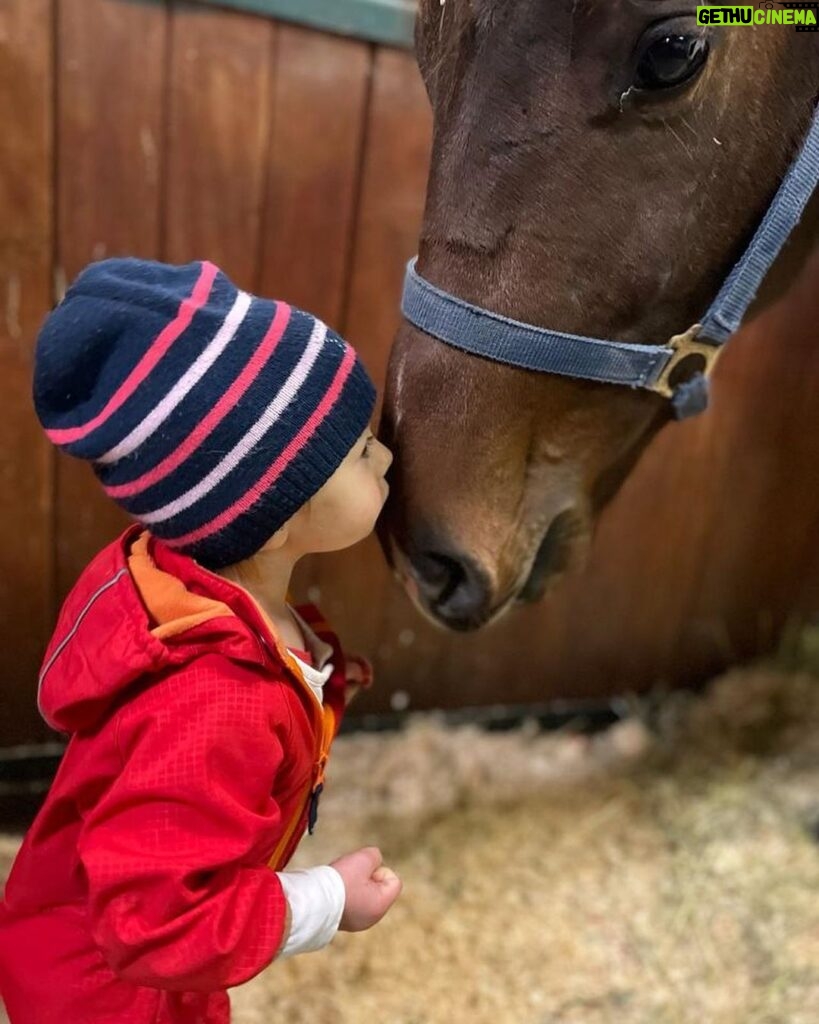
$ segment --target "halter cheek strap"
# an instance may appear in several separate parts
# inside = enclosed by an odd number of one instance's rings
[[[637,345],[565,333],[517,321],[468,302],[433,285],[418,274],[414,258],[407,267],[401,311],[411,324],[433,337],[467,353],[526,370],[649,390],[671,400],[678,419],[700,413],[708,404],[708,381],[723,344],[737,331],[762,282],[799,221],[819,181],[819,104],[802,147],[789,169],[745,252],[732,270],[700,324],[696,324],[664,345]]]

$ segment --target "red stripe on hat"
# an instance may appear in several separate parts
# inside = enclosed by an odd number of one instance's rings
[[[240,374],[207,415],[195,428],[182,444],[157,465],[135,480],[119,485],[104,486],[106,493],[114,499],[125,498],[138,494],[166,477],[200,447],[242,397],[272,356],[285,333],[292,314],[291,306],[279,301],[271,324],[265,336]]]
[[[180,537],[162,539],[171,547],[190,545],[212,535],[230,524],[252,507],[265,492],[269,490],[310,440],[335,405],[355,363],[356,355],[352,348],[348,347],[328,390],[308,420],[258,482],[237,501],[220,515],[199,528]]]
[[[76,427],[46,430],[46,434],[52,442],[58,445],[71,443],[82,439],[103,424],[112,414],[118,410],[150,373],[173,344],[189,326],[195,314],[208,301],[218,270],[211,262],[203,262],[199,277],[190,296],[182,301],[176,316],[160,333],[134,368],[100,412],[89,421]]]

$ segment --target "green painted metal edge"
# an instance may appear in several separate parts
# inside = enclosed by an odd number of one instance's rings
[[[229,8],[262,15],[352,37],[404,48],[412,48],[416,5],[416,0],[195,0],[199,3],[219,8]]]

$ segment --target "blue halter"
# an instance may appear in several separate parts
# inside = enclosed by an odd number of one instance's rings
[[[819,181],[819,109],[818,105],[802,149],[791,165],[747,249],[729,275],[702,321],[662,346],[629,344],[554,331],[520,322],[469,303],[434,286],[417,273],[415,258],[408,264],[402,302],[403,317],[423,332],[456,348],[501,363],[533,371],[647,389],[672,401],[677,418],[682,419],[706,409],[708,398],[708,380],[725,341],[737,331],[759,287],[798,222]]]

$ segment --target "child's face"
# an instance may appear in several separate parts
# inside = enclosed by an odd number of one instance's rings
[[[386,500],[389,490],[385,475],[392,462],[392,455],[388,448],[375,438],[369,428],[361,436],[333,475],[302,510],[290,522],[290,537],[303,553],[316,553],[340,550],[353,545],[371,533]]]

